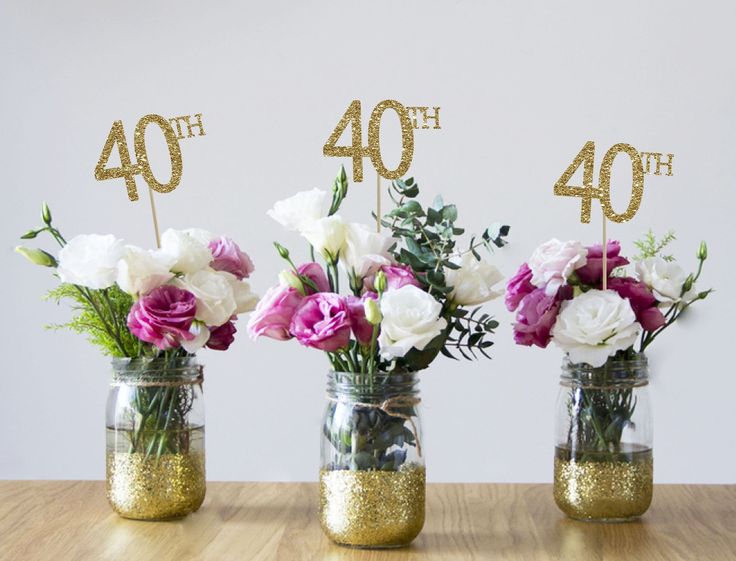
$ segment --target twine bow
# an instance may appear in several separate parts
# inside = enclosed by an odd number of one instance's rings
[[[327,396],[328,400],[335,403],[341,402],[350,404],[356,407],[374,409],[378,409],[390,416],[401,418],[409,422],[411,426],[411,431],[415,439],[418,456],[422,458],[422,449],[418,431],[412,415],[409,415],[400,411],[401,408],[413,407],[421,403],[421,399],[414,396],[401,395],[388,398],[379,403],[373,403],[359,402]]]

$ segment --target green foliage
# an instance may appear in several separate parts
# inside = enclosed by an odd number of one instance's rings
[[[127,328],[126,319],[133,302],[131,296],[121,290],[116,286],[102,290],[90,290],[71,284],[63,283],[47,293],[45,299],[59,303],[63,300],[69,301],[74,311],[72,319],[65,323],[47,326],[52,329],[67,329],[87,336],[89,342],[101,348],[104,354],[116,357],[132,357],[141,356],[142,344]]]
[[[491,358],[487,351],[494,343],[488,337],[495,333],[495,329],[499,326],[499,322],[486,313],[479,313],[482,308],[477,307],[470,312],[464,309],[457,309],[453,311],[450,326],[456,335],[447,338],[447,342],[441,352],[450,358],[456,359],[450,349],[458,351],[466,360],[478,359],[476,351],[480,353],[487,358]]]
[[[670,262],[676,259],[671,255],[662,253],[667,246],[676,239],[674,231],[668,231],[661,240],[658,240],[652,230],[650,229],[641,240],[635,241],[634,244],[640,252],[633,258],[638,261],[659,256],[666,261]]]

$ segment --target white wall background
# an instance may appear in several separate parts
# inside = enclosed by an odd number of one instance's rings
[[[711,249],[703,284],[720,290],[652,347],[653,397],[656,419],[656,481],[736,483],[733,350],[733,275],[734,143],[736,90],[732,2],[479,2],[144,2],[8,1],[0,4],[0,160],[2,164],[2,219],[0,223],[0,292],[2,296],[0,418],[0,478],[104,478],[104,411],[109,362],[74,334],[46,332],[42,325],[65,319],[69,312],[39,299],[55,281],[12,253],[18,236],[36,224],[40,202],[47,199],[66,233],[112,232],[136,244],[153,244],[147,202],[128,203],[122,180],[96,183],[92,172],[113,119],[123,119],[130,138],[141,115],[204,113],[207,137],[182,141],[185,169],[179,190],[157,198],[163,226],[200,226],[236,237],[257,262],[254,284],[262,293],[282,267],[269,242],[277,238],[296,250],[302,246],[264,215],[273,202],[301,188],[329,187],[340,161],[322,157],[322,145],[351,99],[362,99],[365,113],[383,98],[395,98],[408,105],[442,105],[442,131],[418,131],[412,170],[428,199],[439,191],[459,205],[462,223],[477,230],[498,219],[512,224],[512,244],[497,260],[508,275],[539,243],[551,237],[599,240],[600,223],[579,224],[579,200],[553,197],[552,185],[588,138],[597,141],[597,162],[609,146],[622,140],[640,149],[676,153],[673,178],[648,178],[642,208],[634,221],[609,228],[627,246],[650,226],[660,232],[675,227],[680,238],[675,251],[691,266],[699,239],[707,239]],[[491,307],[501,320],[493,361],[457,364],[441,358],[422,378],[430,478],[435,481],[550,481],[552,422],[561,353],[557,349],[533,350],[512,345],[509,315],[497,301]],[[325,358],[296,344],[248,341],[242,320],[240,337],[229,353],[205,352],[208,474],[212,480],[314,480],[317,472],[319,421],[323,405]],[[349,217],[369,221],[375,175],[367,166],[365,183],[354,186],[346,207]],[[628,162],[617,160],[613,186],[620,209],[628,196]],[[383,133],[386,154],[397,153],[389,116]]]

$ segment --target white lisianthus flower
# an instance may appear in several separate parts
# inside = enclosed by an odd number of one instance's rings
[[[443,332],[447,325],[447,321],[440,317],[442,306],[437,300],[426,292],[413,285],[406,285],[398,289],[389,290],[383,294],[380,302],[381,322],[381,330],[378,340],[381,356],[387,360],[403,357],[413,348],[422,350],[434,339]]]
[[[219,237],[206,229],[198,228],[187,228],[182,231],[204,245],[208,246],[210,242]]]
[[[587,250],[579,241],[562,242],[556,239],[552,239],[537,248],[527,263],[532,272],[531,284],[540,288],[544,287],[546,295],[555,295],[561,286],[567,284],[567,280],[574,271],[587,263]]]
[[[493,286],[503,280],[503,275],[496,267],[483,260],[479,260],[471,253],[466,253],[460,257],[453,258],[452,262],[460,266],[460,269],[454,270],[449,268],[445,271],[446,285],[453,288],[450,297],[457,305],[478,305],[498,297],[504,294],[504,289],[493,290]]]
[[[188,341],[182,340],[180,344],[188,353],[194,354],[207,344],[206,343],[210,340],[211,332],[203,322],[198,321],[194,321],[189,331],[195,336],[194,339]]]
[[[94,289],[103,289],[112,286],[115,282],[117,271],[117,263],[122,258],[124,251],[124,242],[111,235],[88,234],[75,236],[62,248],[59,254],[57,271],[62,282],[74,284]]]
[[[225,271],[217,271],[217,273],[227,280],[230,284],[236,304],[235,315],[253,311],[258,303],[259,297],[253,292],[249,283],[245,281],[238,280],[237,276]]]
[[[636,271],[639,280],[652,290],[653,294],[658,301],[667,305],[682,301],[687,302],[695,298],[697,292],[694,286],[685,294],[681,293],[689,275],[674,261],[667,261],[660,257],[653,257],[637,262]]]
[[[359,278],[362,278],[382,265],[391,265],[388,249],[396,240],[390,235],[376,232],[366,225],[355,223],[348,223],[345,228],[345,244],[340,263],[348,274],[353,274]]]
[[[207,245],[199,241],[189,234],[181,230],[168,229],[161,235],[161,252],[172,260],[171,270],[174,272],[187,274],[196,272],[207,268],[213,258],[210,250]]]
[[[208,326],[219,326],[227,322],[236,311],[237,304],[231,283],[225,275],[210,269],[205,269],[188,274],[175,281],[175,285],[192,293],[196,299],[196,313],[195,318]]]
[[[289,230],[303,232],[311,228],[314,222],[327,216],[330,208],[331,198],[327,192],[319,189],[314,189],[307,191],[302,191],[284,200],[276,202],[273,208],[266,212],[270,217]]]
[[[636,321],[636,317],[628,300],[618,295],[614,290],[591,290],[575,298],[562,303],[561,309],[552,331],[552,340],[567,353],[572,363],[586,363],[594,367],[599,367],[605,364],[608,358],[633,345],[641,331],[641,325]]]
[[[318,252],[324,257],[328,259],[328,253],[333,259],[342,254],[346,240],[346,225],[342,218],[338,215],[325,217],[313,222],[310,227],[301,233],[314,248]]]
[[[146,250],[132,245],[127,245],[122,259],[118,260],[116,281],[121,290],[135,297],[144,295],[168,281],[175,276],[170,270],[173,263],[171,258],[159,251]]]

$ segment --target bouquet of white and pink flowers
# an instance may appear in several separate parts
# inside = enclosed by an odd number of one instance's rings
[[[380,372],[415,372],[426,368],[440,352],[452,357],[455,350],[467,358],[477,357],[476,351],[487,356],[487,348],[493,343],[487,338],[499,324],[488,315],[478,313],[480,305],[503,294],[494,288],[502,279],[501,272],[479,255],[477,248],[503,247],[509,226],[494,225],[472,240],[466,249],[458,249],[456,240],[464,231],[456,225],[457,208],[437,197],[431,207],[425,208],[416,200],[420,188],[412,179],[394,181],[388,191],[396,207],[381,219],[384,231],[375,231],[365,224],[347,222],[338,213],[347,192],[347,178],[343,168],[335,181],[332,193],[317,189],[302,192],[277,203],[267,214],[285,227],[302,235],[310,245],[310,261],[297,265],[286,248],[276,242],[278,253],[290,266],[280,274],[280,284],[270,289],[258,305],[247,326],[252,337],[264,336],[280,340],[295,338],[301,345],[325,351],[335,371],[369,374]],[[348,295],[339,294],[341,272],[347,279]],[[315,253],[324,258],[324,267],[315,261]]]
[[[112,235],[89,234],[76,236],[67,241],[53,224],[48,206],[44,204],[42,211],[43,226],[28,232],[21,238],[32,239],[43,233],[49,233],[61,248],[57,258],[42,250],[19,246],[16,251],[36,264],[53,268],[61,284],[49,292],[48,298],[57,301],[67,299],[72,301],[76,314],[68,323],[56,327],[87,334],[91,342],[113,357],[146,358],[165,357],[169,359],[194,353],[203,347],[225,351],[234,340],[236,315],[253,310],[258,299],[246,280],[254,270],[252,260],[230,238],[214,235],[202,229],[168,230],[161,235],[161,248],[151,250],[129,245]]]
[[[662,253],[675,236],[671,232],[658,242],[651,232],[636,244],[641,253],[636,257],[635,274],[631,277],[624,268],[631,262],[620,254],[621,248],[619,241],[608,241],[605,254],[601,244],[586,247],[577,241],[561,241],[553,239],[539,246],[507,285],[506,304],[509,311],[516,311],[514,335],[517,344],[544,348],[552,341],[564,350],[572,363],[585,363],[598,368],[618,354],[643,353],[658,335],[680,318],[689,307],[708,296],[712,290],[699,291],[695,288],[707,256],[707,245],[702,241],[697,253],[697,271],[688,275],[672,256]],[[606,268],[604,289],[604,262]]]

